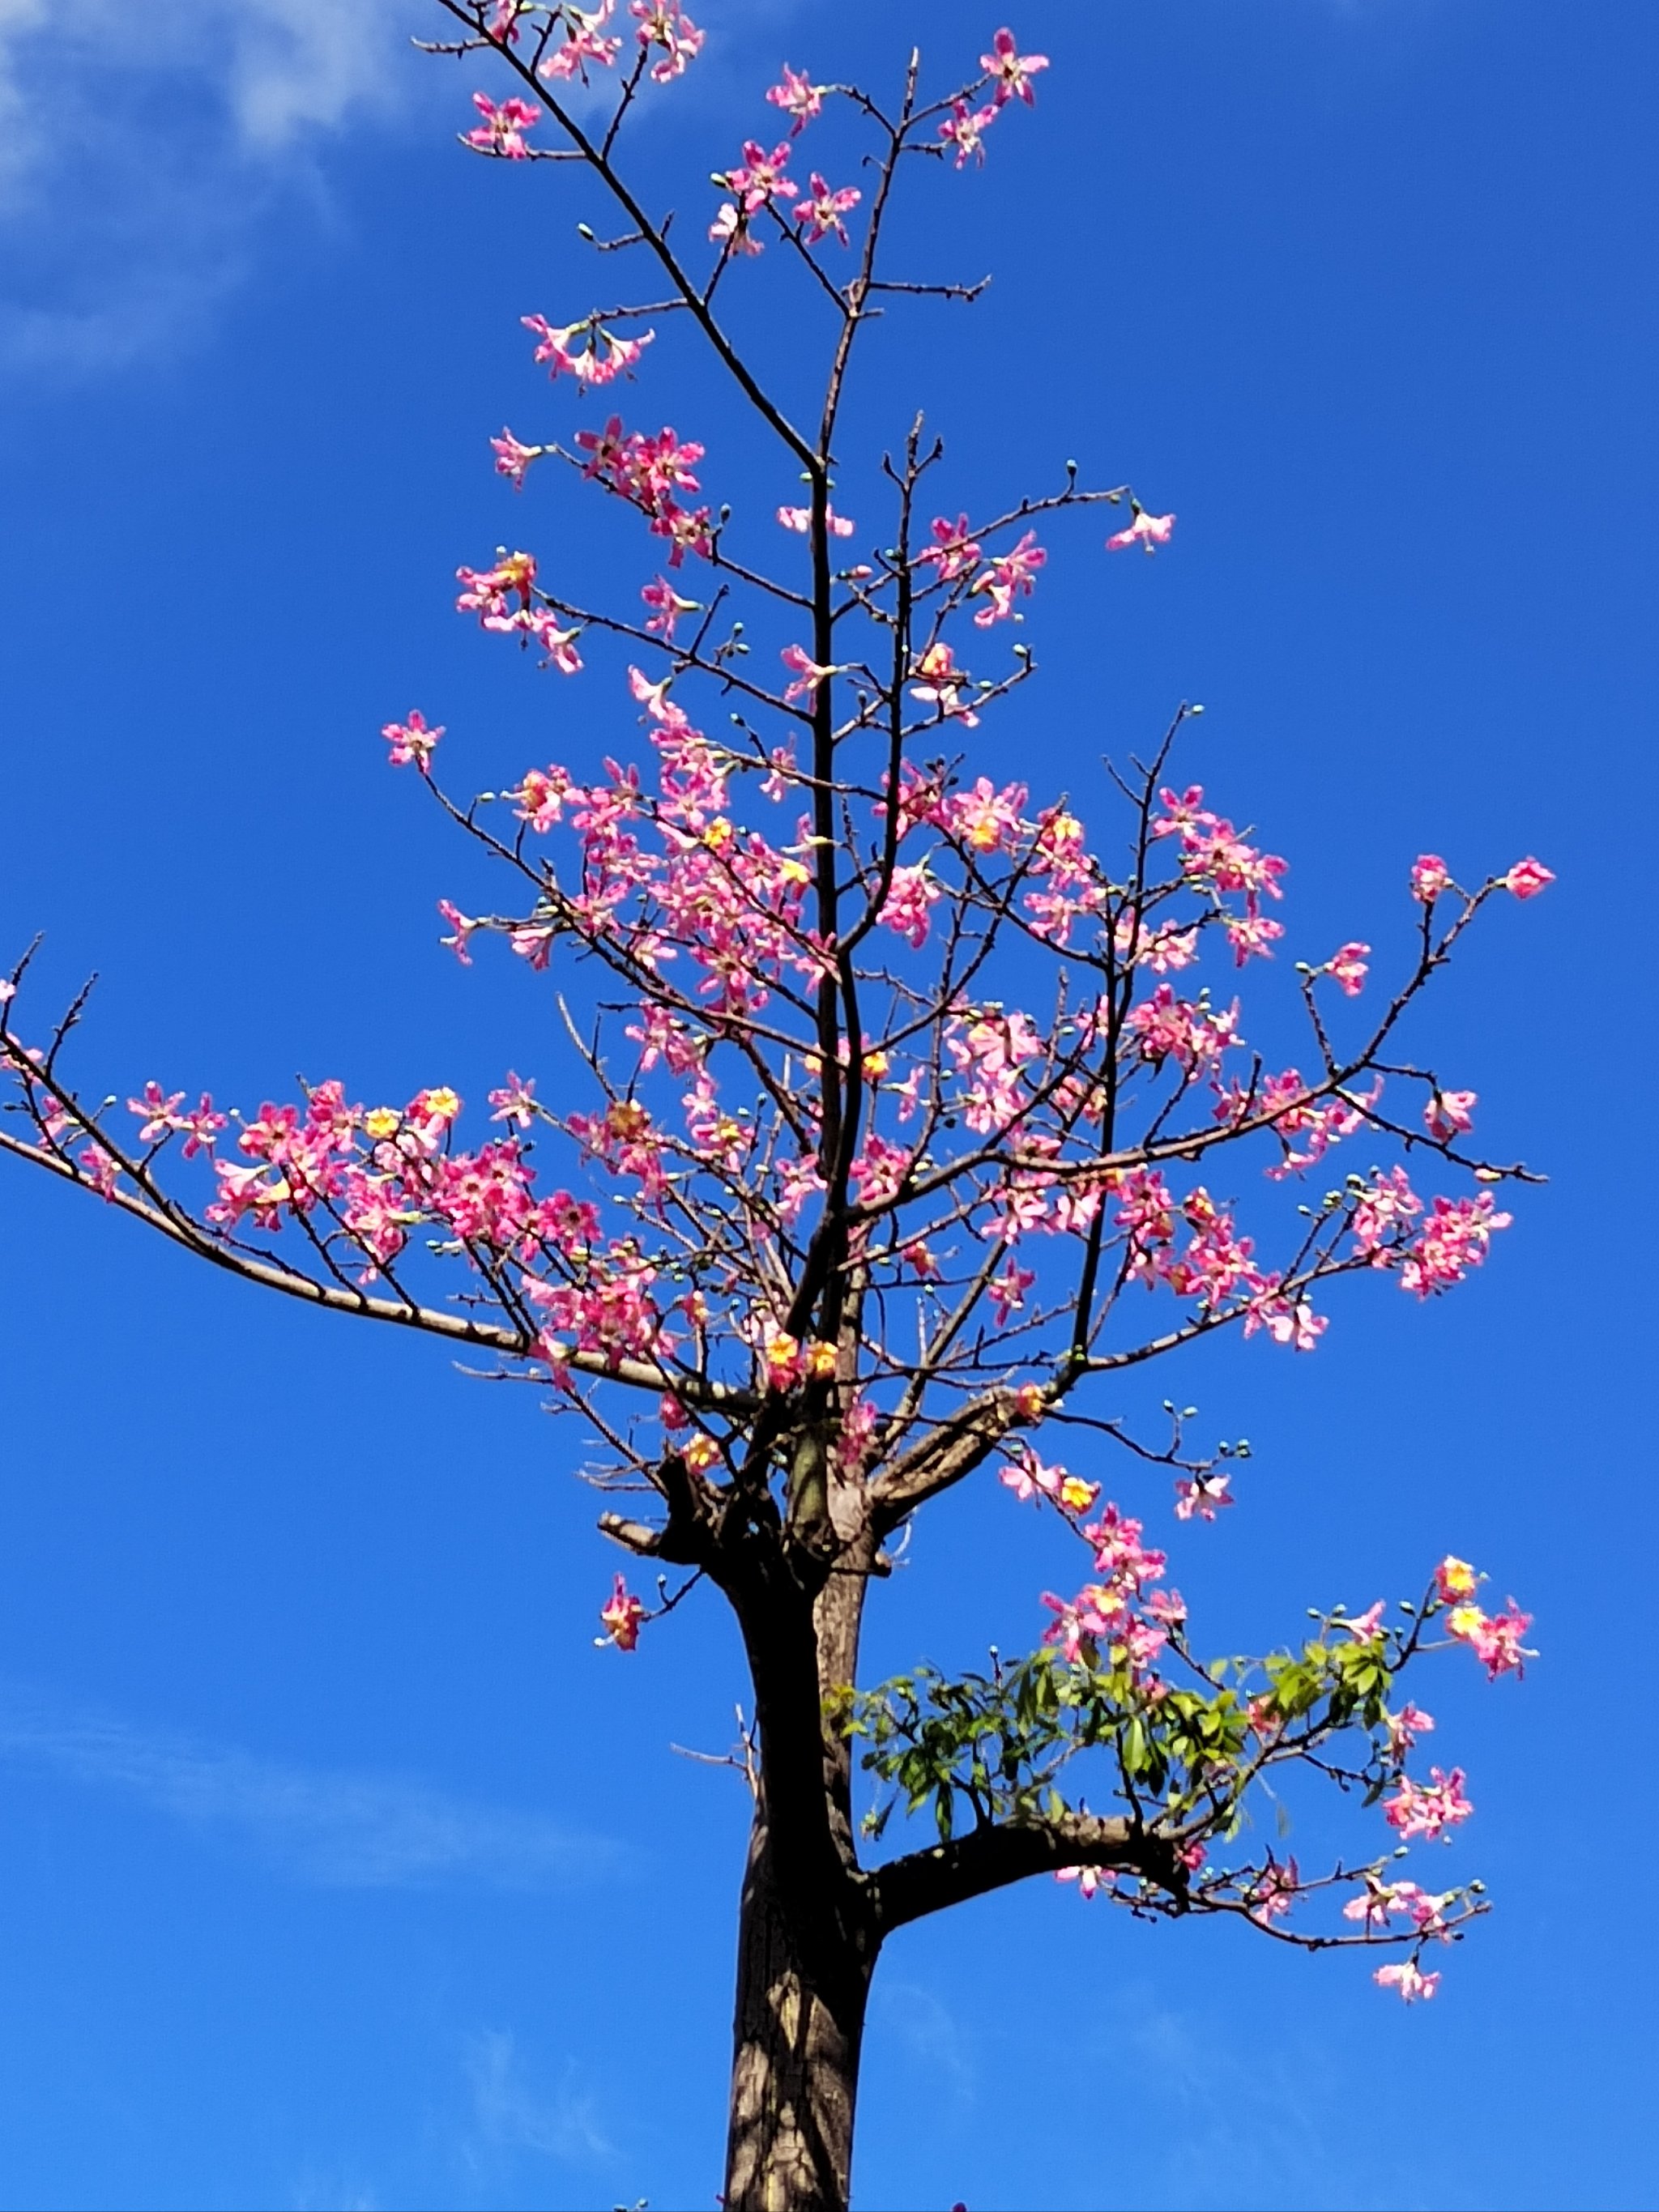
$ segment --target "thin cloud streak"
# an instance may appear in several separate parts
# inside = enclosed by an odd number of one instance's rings
[[[408,40],[454,29],[432,0],[0,0],[0,371],[94,377],[177,354],[197,343],[217,306],[251,276],[261,230],[308,202],[312,220],[328,221],[332,203],[324,154],[349,133],[388,136],[415,123],[444,135],[473,121],[465,92],[493,75],[489,58],[479,57],[477,80],[426,66]],[[669,92],[678,106],[730,98],[741,58],[745,78],[759,63],[758,32],[781,30],[799,13],[799,0],[712,0],[696,11],[712,34],[702,64]],[[599,80],[589,94],[566,90],[580,109],[605,98]]]
[[[319,150],[349,130],[386,130],[436,91],[404,40],[428,15],[421,0],[0,0],[0,368],[99,374],[193,343],[212,307],[244,278],[259,228],[303,198],[327,210]]]
[[[465,1802],[411,1781],[392,1777],[311,1771],[90,1715],[63,1714],[19,1695],[0,1692],[0,1759],[37,1765],[86,1785],[119,1791],[193,1827],[240,1832],[285,1874],[326,1887],[388,1888],[459,1881],[524,1891],[568,1887],[618,1870],[625,1856],[618,1844],[571,1831],[544,1815]]]
[[[412,0],[148,0],[141,10],[120,0],[0,0],[0,108],[12,122],[0,160],[13,173],[97,143],[122,81],[149,76],[173,80],[174,101],[180,85],[194,82],[226,110],[236,137],[245,147],[270,152],[287,146],[307,127],[336,128],[356,108],[386,106],[399,29],[414,27]],[[41,105],[37,96],[72,70],[80,94],[71,104]],[[173,123],[186,119],[173,106]]]
[[[477,2171],[494,2162],[479,2155],[481,2149],[496,2153],[529,2151],[564,2161],[591,2165],[608,2163],[617,2156],[617,2148],[599,2127],[593,2096],[580,2088],[574,2063],[567,2063],[558,2085],[544,2091],[531,2085],[518,2059],[514,2036],[510,2032],[486,2031],[473,2039],[465,2063],[472,2090],[473,2116],[481,2142],[470,2149],[470,2162]]]

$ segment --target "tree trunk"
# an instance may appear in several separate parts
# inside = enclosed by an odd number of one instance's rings
[[[839,1897],[791,1896],[779,1881],[763,1804],[757,1806],[740,1910],[733,2067],[725,2202],[727,2212],[847,2212],[858,2070],[866,1999],[876,1952],[850,1884]]]
[[[823,1503],[837,1546],[833,1565],[775,1546],[756,1528],[726,1566],[728,1589],[742,1626],[753,1686],[760,1758],[756,1808],[740,1906],[732,2078],[725,2203],[726,2212],[847,2212],[859,2064],[868,1989],[879,1942],[869,1882],[859,1869],[852,1817],[851,1744],[823,1724],[825,1695],[854,1680],[864,1597],[876,1550],[853,1484],[831,1467]]]

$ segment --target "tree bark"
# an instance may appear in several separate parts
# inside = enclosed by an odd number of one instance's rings
[[[725,2202],[728,2212],[847,2212],[857,2084],[865,2011],[876,1947],[860,1914],[849,1923],[846,1908],[853,1895],[813,1900],[790,1894],[795,1885],[780,1881],[763,1802],[757,1806],[741,1902],[732,2081]]]
[[[765,1560],[763,1571],[738,1576],[735,1598],[753,1678],[760,1755],[757,1803],[740,1905],[733,2063],[725,2203],[728,2212],[847,2212],[858,2075],[866,1999],[880,1938],[869,1879],[859,1868],[852,1820],[850,1744],[823,1727],[823,1696],[854,1678],[872,1538],[842,1528],[842,1549],[813,1597],[793,1579],[780,1553]],[[830,1483],[830,1510],[845,1516],[848,1502]]]

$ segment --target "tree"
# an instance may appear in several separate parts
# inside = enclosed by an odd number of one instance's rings
[[[486,159],[573,163],[611,204],[617,234],[585,233],[605,266],[650,265],[641,295],[562,326],[526,318],[552,379],[605,397],[567,442],[493,441],[504,477],[565,466],[638,514],[659,548],[636,608],[587,607],[527,551],[460,571],[460,607],[565,677],[616,648],[649,738],[651,769],[530,768],[507,790],[461,803],[438,780],[439,730],[413,710],[385,736],[512,890],[501,913],[441,908],[456,956],[496,935],[538,975],[557,969],[568,1047],[556,1105],[514,1073],[490,1097],[494,1131],[465,1150],[453,1091],[365,1109],[334,1079],[242,1116],[149,1081],[122,1117],[73,1087],[64,1061],[84,996],[34,1043],[18,1020],[27,957],[0,987],[0,1059],[12,1085],[0,1146],[244,1279],[346,1313],[436,1335],[540,1379],[603,1455],[605,1535],[657,1574],[652,1601],[618,1576],[600,1620],[619,1649],[706,1584],[733,1607],[751,1671],[753,1828],[742,1897],[726,2203],[737,2208],[845,2204],[864,2005],[884,1939],[908,1922],[1041,1873],[1147,1915],[1228,1914],[1302,1947],[1384,1949],[1376,1978],[1409,2002],[1435,1993],[1425,1955],[1485,1908],[1478,1884],[1438,1892],[1398,1875],[1389,1850],[1453,1828],[1470,1810],[1461,1770],[1406,1771],[1429,1717],[1395,1685],[1427,1650],[1462,1643],[1495,1675],[1521,1668],[1528,1615],[1483,1607],[1474,1569],[1449,1557],[1395,1621],[1337,1608],[1263,1659],[1202,1660],[1146,1528],[1052,1455],[1113,1445],[1173,1480],[1178,1517],[1213,1521],[1243,1445],[1194,1448],[1183,1410],[1152,1441],[1099,1411],[1093,1385],[1224,1328],[1312,1350],[1330,1278],[1382,1271],[1421,1299],[1461,1281],[1508,1222],[1492,1188],[1527,1175],[1474,1149],[1473,1097],[1404,1056],[1407,1016],[1482,908],[1551,880],[1531,858],[1465,889],[1434,854],[1412,867],[1418,951],[1381,1010],[1361,1017],[1368,947],[1297,965],[1310,1074],[1253,1055],[1228,984],[1188,977],[1273,957],[1284,865],[1170,775],[1188,708],[1141,759],[1111,770],[1121,819],[1094,843],[1067,802],[972,773],[957,748],[1036,664],[1010,636],[1048,557],[1038,535],[1115,507],[1114,552],[1167,545],[1176,520],[1065,467],[1051,489],[988,516],[934,512],[945,453],[917,419],[858,483],[883,508],[873,543],[836,506],[843,406],[864,333],[889,311],[965,312],[982,286],[891,276],[882,250],[895,192],[920,161],[965,168],[1048,65],[999,30],[975,75],[934,98],[913,54],[893,103],[788,69],[766,94],[778,118],[722,175],[705,243],[649,212],[621,165],[644,101],[696,60],[702,34],[677,8],[635,0],[627,19],[534,0],[436,0],[457,27],[433,46],[506,71],[464,142]],[[921,1509],[983,1468],[1055,1518],[1088,1556],[1032,1653],[954,1679],[930,1668],[859,1687],[862,1608]],[[600,416],[676,317],[731,380],[780,471],[776,518],[744,519],[700,501],[701,446]],[[1252,1807],[1281,1768],[1316,1773],[1382,1809],[1377,1854],[1311,1874],[1252,1840]],[[824,337],[814,414],[760,375],[728,303],[769,279],[800,334]],[[1297,1187],[1340,1145],[1354,1171],[1279,1217],[1219,1194],[1246,1155]],[[857,185],[792,174],[809,129]],[[1419,1195],[1413,1153],[1455,1176],[1455,1194]]]

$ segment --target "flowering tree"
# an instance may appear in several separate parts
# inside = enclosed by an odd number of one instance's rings
[[[1407,1016],[1483,908],[1550,882],[1530,858],[1468,888],[1433,854],[1412,866],[1415,957],[1368,1012],[1366,945],[1296,965],[1309,1039],[1301,1069],[1252,1054],[1226,975],[1275,954],[1285,867],[1170,773],[1186,708],[1146,758],[1114,770],[1119,818],[1095,842],[1065,801],[970,773],[959,749],[1034,664],[1013,635],[1057,530],[1103,503],[1120,509],[1109,550],[1163,547],[1176,520],[1076,473],[997,514],[936,510],[941,446],[904,426],[865,487],[882,507],[873,537],[836,506],[839,426],[860,339],[874,317],[930,293],[951,311],[979,287],[891,277],[881,250],[895,191],[920,160],[964,169],[1048,66],[1000,29],[964,83],[932,97],[913,55],[893,101],[783,68],[769,128],[726,171],[695,242],[651,213],[622,167],[635,115],[696,58],[703,33],[673,5],[434,0],[456,26],[432,51],[486,59],[500,77],[463,143],[489,159],[577,164],[623,226],[595,250],[651,269],[639,298],[559,325],[527,314],[537,358],[577,399],[647,375],[656,330],[678,317],[732,381],[785,499],[746,520],[700,500],[702,446],[594,408],[567,437],[493,441],[503,476],[567,468],[639,515],[649,557],[637,605],[592,607],[525,550],[460,572],[459,608],[569,677],[599,639],[619,641],[648,766],[528,767],[507,790],[463,803],[438,780],[439,729],[413,711],[384,735],[498,873],[502,911],[440,908],[460,961],[495,936],[532,971],[598,977],[550,1099],[514,1073],[489,1096],[493,1127],[469,1150],[453,1090],[364,1109],[332,1079],[242,1115],[150,1080],[123,1117],[73,1087],[64,1051],[82,1003],[39,1034],[21,1016],[27,957],[0,987],[6,1152],[86,1189],[216,1267],[289,1297],[465,1345],[544,1384],[603,1455],[603,1482],[641,1498],[599,1526],[656,1578],[648,1600],[620,1573],[599,1619],[617,1649],[705,1585],[733,1607],[752,1676],[754,1828],[742,1895],[726,2203],[737,2209],[845,2204],[866,1991],[890,1931],[994,1888],[1044,1873],[1145,1915],[1233,1915],[1280,1942],[1382,1953],[1374,1978],[1409,2002],[1436,1991],[1425,1957],[1483,1910],[1479,1889],[1404,1879],[1398,1847],[1441,1838],[1470,1813],[1462,1770],[1407,1771],[1431,1721],[1401,1682],[1428,1650],[1465,1644],[1493,1677],[1521,1666],[1528,1615],[1483,1607],[1474,1570],[1444,1558],[1413,1602],[1316,1613],[1312,1633],[1260,1659],[1201,1660],[1146,1526],[1058,1461],[1121,1451],[1173,1484],[1176,1518],[1201,1525],[1228,1507],[1238,1446],[1195,1451],[1182,1414],[1153,1442],[1094,1409],[1092,1385],[1225,1328],[1310,1352],[1334,1277],[1384,1274],[1419,1300],[1456,1285],[1508,1224],[1493,1188],[1525,1174],[1478,1152],[1472,1096],[1406,1056]],[[1083,1547],[1029,1655],[954,1679],[927,1667],[870,1688],[857,1680],[862,1610],[919,1510],[983,1468]],[[1379,1809],[1375,1856],[1309,1870],[1253,1839],[1252,1802],[1282,1768],[1308,1769]],[[787,311],[825,338],[815,420],[790,410],[731,332],[727,298],[760,277],[799,294]],[[1274,1210],[1273,1188],[1319,1173],[1339,1146],[1351,1170],[1316,1198]],[[1249,1221],[1219,1188],[1250,1153],[1270,1186]]]

